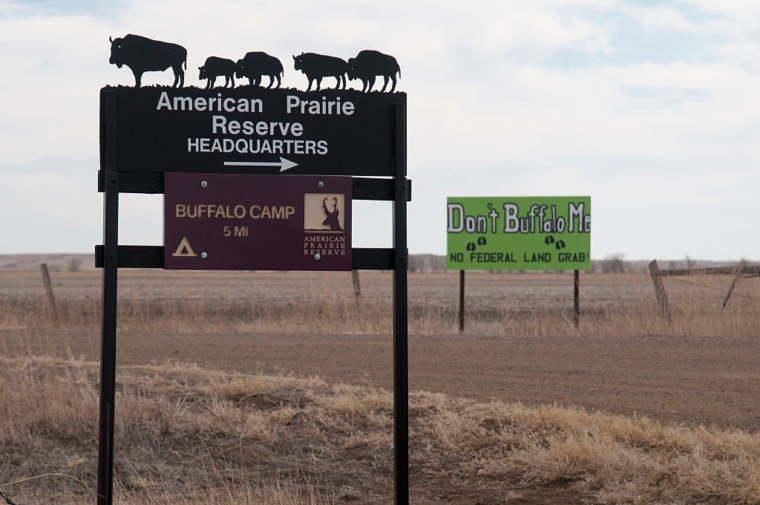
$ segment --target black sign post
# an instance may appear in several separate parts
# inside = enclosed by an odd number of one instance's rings
[[[406,95],[402,93],[364,93],[354,90],[310,92],[253,88],[219,91],[213,90],[154,88],[107,88],[101,90],[100,140],[101,144],[101,169],[99,173],[99,191],[104,193],[104,244],[96,247],[96,266],[103,268],[103,291],[98,476],[98,505],[113,505],[114,437],[118,268],[165,268],[165,246],[118,245],[119,193],[164,194],[166,172],[183,172],[223,174],[287,174],[351,175],[350,188],[351,200],[393,201],[393,248],[350,248],[351,270],[393,270],[394,422],[394,504],[409,504],[409,451],[408,430],[407,201],[411,199],[411,183],[406,176]],[[161,100],[164,93],[174,108],[173,96],[189,96],[193,110],[168,111]],[[209,111],[211,100],[224,112]],[[210,131],[205,138],[193,125]]]
[[[408,261],[407,236],[407,197],[409,193],[407,185],[406,142],[406,109],[404,104],[396,104],[393,109],[394,113],[394,217],[393,245],[395,253],[393,287],[394,309],[393,313],[394,339],[393,345],[394,363],[394,437],[395,459],[394,466],[395,504],[409,504],[409,477],[408,402],[408,302],[407,283]]]
[[[105,108],[105,124],[101,122],[101,164],[104,168],[101,189],[104,193],[104,248],[101,261],[103,270],[102,301],[101,360],[100,383],[98,480],[98,505],[113,503],[114,412],[115,392],[117,312],[118,250],[119,178],[113,146],[114,129],[115,117],[115,104],[109,95],[100,106]]]

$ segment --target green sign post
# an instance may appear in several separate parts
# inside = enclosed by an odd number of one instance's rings
[[[449,197],[447,201],[447,268],[451,270],[590,270],[591,197]]]

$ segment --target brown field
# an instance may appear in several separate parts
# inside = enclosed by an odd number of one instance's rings
[[[742,279],[725,309],[720,307],[732,277],[699,275],[664,279],[673,315],[670,324],[660,316],[651,280],[647,274],[581,274],[580,328],[573,327],[572,274],[467,274],[466,332],[457,332],[458,273],[409,274],[412,503],[760,503],[760,435],[760,345],[760,280]],[[124,502],[155,503],[389,503],[391,494],[392,274],[361,271],[362,298],[354,299],[350,273],[182,272],[120,271],[117,426],[119,496]],[[97,361],[99,357],[100,279],[98,271],[52,272],[58,322],[51,317],[39,271],[0,271],[0,345],[4,399],[0,424],[12,427],[0,441],[1,452],[14,454],[16,465],[0,460],[0,489],[31,497],[54,493],[61,503],[76,503],[84,486],[93,488],[97,417]],[[59,458],[24,459],[23,453],[47,454],[55,440]],[[182,475],[171,489],[172,501],[164,497],[166,473]],[[253,479],[264,496],[239,488]],[[48,412],[64,396],[68,403]]]

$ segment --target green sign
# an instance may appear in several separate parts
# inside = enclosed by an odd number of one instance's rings
[[[447,268],[457,270],[589,270],[591,266],[590,251],[591,207],[590,197],[449,197],[447,201]]]

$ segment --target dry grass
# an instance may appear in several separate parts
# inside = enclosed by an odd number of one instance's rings
[[[491,335],[512,335],[559,336],[576,333],[589,336],[672,335],[707,336],[754,336],[760,323],[760,280],[742,279],[725,310],[722,304],[732,276],[694,276],[664,279],[673,316],[670,324],[660,314],[649,274],[581,274],[580,329],[574,327],[572,274],[500,274],[468,273],[466,281],[466,332]],[[362,298],[354,298],[350,273],[226,272],[202,272],[122,271],[119,282],[119,329],[144,332],[321,332],[351,334],[387,334],[392,323],[392,285],[390,273],[362,272]],[[409,274],[409,326],[411,334],[434,335],[458,331],[458,277],[457,273]],[[55,327],[38,272],[0,272],[0,329],[46,329]],[[53,272],[53,280],[60,328],[87,329],[99,327],[101,281],[97,272]]]
[[[116,426],[116,494],[118,503],[172,505],[190,503],[279,504],[386,503],[392,501],[392,397],[387,391],[285,376],[247,375],[206,370],[187,364],[168,362],[119,368]],[[760,503],[760,436],[743,432],[661,425],[647,419],[615,417],[556,407],[529,408],[520,404],[483,403],[420,392],[410,398],[412,503],[563,503],[578,499],[589,503],[694,504]],[[467,274],[467,332],[491,335],[641,335],[758,336],[760,281],[742,280],[725,310],[720,307],[731,276],[697,276],[665,280],[673,314],[672,324],[660,317],[649,275],[581,275],[581,327],[573,328],[571,274]],[[282,272],[192,273],[130,271],[120,273],[119,329],[142,332],[261,332],[390,333],[392,314],[390,273],[362,273],[362,300],[354,300],[350,275]],[[64,505],[94,501],[97,449],[98,364],[81,360],[30,356],[0,356],[0,488],[19,504],[56,502]],[[99,326],[101,280],[97,272],[53,272],[59,322],[53,322],[38,272],[0,272],[0,329],[89,331]],[[410,274],[409,321],[411,334],[434,335],[457,332],[458,275],[454,274]]]
[[[373,388],[328,384],[318,378],[301,379],[290,376],[247,375],[205,370],[189,364],[170,362],[120,368],[116,424],[116,503],[173,505],[186,503],[275,504],[389,503],[392,489],[392,398],[389,392]],[[661,425],[643,418],[629,419],[555,407],[529,408],[518,404],[482,403],[418,391],[410,397],[412,503],[505,503],[505,497],[519,498],[524,504],[537,494],[558,503],[572,496],[590,503],[631,504],[760,503],[760,436],[739,432]],[[81,360],[44,357],[0,358],[0,488],[18,503],[82,503],[94,500],[96,454],[98,364]]]

